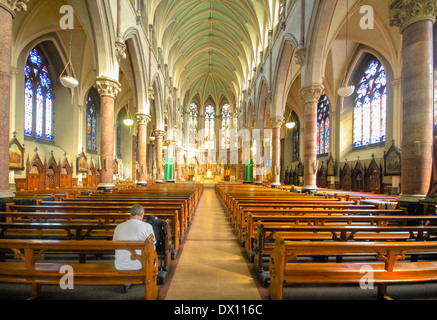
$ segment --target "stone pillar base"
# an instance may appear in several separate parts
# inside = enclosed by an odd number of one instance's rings
[[[423,215],[424,213],[424,205],[420,203],[423,199],[424,201],[426,197],[426,195],[412,195],[402,194],[398,197],[397,201],[398,200],[397,208],[406,210],[406,214],[409,215]]]
[[[13,202],[13,197],[14,199],[15,194],[9,190],[0,190],[0,210],[2,211],[6,211],[6,204],[9,203]]]
[[[98,190],[103,190],[105,192],[109,192],[109,191],[114,189],[115,188],[115,184],[106,183],[102,183],[98,185]]]
[[[302,193],[308,193],[309,195],[313,195],[318,191],[318,187],[316,186],[303,186],[302,189]]]
[[[281,187],[281,183],[276,182],[272,182],[274,183],[271,183],[271,187],[273,188],[277,188]]]
[[[15,195],[11,190],[0,190],[0,199],[12,198],[16,196]]]

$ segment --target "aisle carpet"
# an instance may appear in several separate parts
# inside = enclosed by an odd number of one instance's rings
[[[242,251],[232,230],[223,206],[215,192],[214,188],[205,188],[197,209],[185,243],[167,292],[161,297],[170,300],[260,300],[261,296],[243,256]]]

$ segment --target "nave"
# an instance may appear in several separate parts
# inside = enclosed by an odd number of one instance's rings
[[[249,257],[246,250],[247,246],[242,246],[237,227],[234,223],[238,220],[232,215],[235,208],[228,199],[241,197],[240,202],[259,202],[249,210],[258,214],[258,219],[264,219],[266,229],[269,223],[258,211],[265,210],[264,215],[268,210],[273,216],[282,202],[282,212],[276,214],[286,221],[285,215],[293,215],[297,208],[299,199],[304,199],[306,207],[315,206],[316,201],[324,202],[326,213],[333,209],[327,209],[331,200],[346,208],[349,202],[344,199],[340,202],[336,199],[293,194],[284,190],[276,190],[259,186],[229,185],[220,185],[216,187],[204,187],[186,232],[175,259],[170,262],[164,285],[160,284],[157,300],[165,301],[228,300],[271,300],[269,286],[263,286],[256,272],[255,263]],[[377,296],[377,288],[364,290],[359,284],[345,284],[325,283],[307,284],[292,284],[284,286],[283,299],[292,301],[305,300],[375,300]],[[59,285],[44,285],[39,300],[144,300],[144,285],[135,285],[128,293],[124,293],[121,285],[78,285],[72,290],[62,290]],[[415,300],[436,299],[436,282],[398,284],[394,283],[390,285],[390,298]],[[29,298],[29,284],[12,284],[0,283],[0,300],[24,300]],[[364,218],[378,220],[389,219],[398,220],[417,219],[436,220],[431,216],[422,217],[388,216],[400,212],[392,208],[382,212],[381,207],[366,208],[371,215],[360,216],[361,223]],[[401,239],[406,233],[395,231],[382,234],[377,233],[372,236],[380,240],[394,236],[398,238],[395,242],[414,245],[416,239]],[[381,205],[384,201],[377,195],[361,194],[361,197],[374,197],[380,200],[370,200]],[[171,187],[164,185],[155,187],[150,186],[145,189],[154,189],[164,191]],[[323,234],[315,232],[312,241],[319,241]],[[328,217],[324,217],[322,212],[316,219],[329,221]],[[309,213],[307,217],[300,216],[300,220],[316,218]],[[357,219],[356,224],[360,225],[357,216],[349,215],[348,220]],[[362,238],[371,236],[372,232],[362,233]],[[269,268],[265,258],[263,264],[266,272]],[[299,213],[304,216],[306,209],[300,208]],[[359,197],[359,194],[349,194],[349,198]],[[430,248],[434,245],[433,241],[428,241]],[[436,228],[431,226],[427,230],[432,231]],[[107,262],[111,262],[111,257],[107,256]],[[376,217],[380,212],[384,217]],[[320,272],[325,268],[320,264]],[[293,231],[297,232],[299,227],[295,227]],[[245,237],[249,237],[247,228]],[[238,191],[245,193],[238,196]],[[355,209],[361,205],[354,204]],[[268,199],[262,197],[268,194]],[[354,242],[352,238],[349,243]]]
[[[175,260],[171,261],[165,283],[159,286],[159,293],[158,300],[260,300],[266,290],[257,285],[244,256],[242,248],[238,245],[236,237],[232,230],[224,208],[214,189],[210,187],[204,190],[194,214],[184,241]],[[144,300],[144,285],[134,285],[128,293],[124,293],[122,286],[77,286],[72,290],[62,290],[58,285],[45,285],[42,290],[41,300]],[[0,300],[26,300],[29,296],[29,285],[0,283]]]

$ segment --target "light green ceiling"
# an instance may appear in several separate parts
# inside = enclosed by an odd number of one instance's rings
[[[223,95],[230,100],[238,98],[245,87],[254,67],[259,63],[259,52],[266,47],[268,30],[274,28],[279,10],[279,0],[152,0],[148,7],[152,14],[157,46],[161,48],[164,61],[169,67],[169,74],[174,78],[174,86],[178,88],[182,97],[189,91],[190,99],[198,93],[203,103],[210,95],[217,103]]]

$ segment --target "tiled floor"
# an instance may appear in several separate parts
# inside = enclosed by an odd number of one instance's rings
[[[165,298],[167,300],[260,300],[261,296],[256,286],[235,236],[227,219],[224,207],[215,192],[214,188],[205,188],[198,206],[178,263]]]

